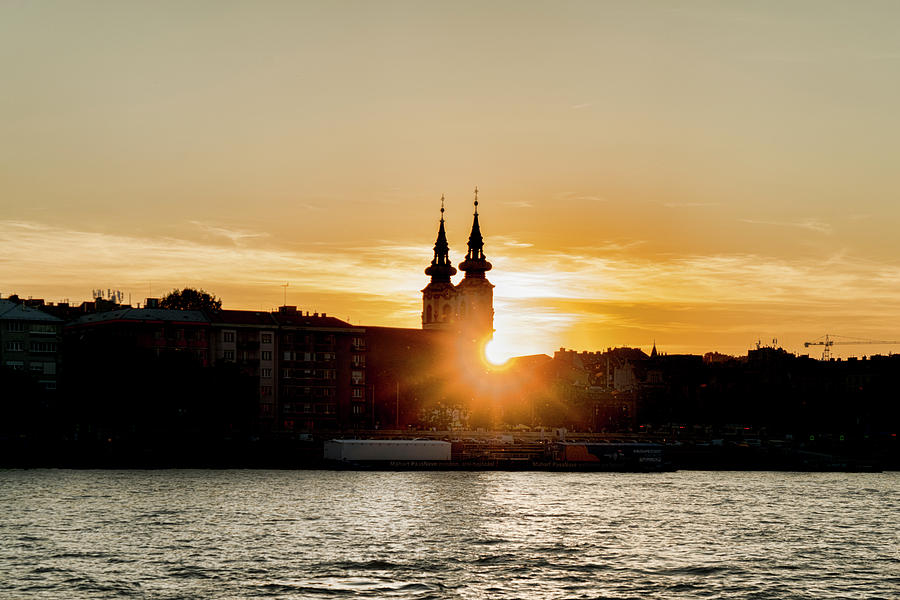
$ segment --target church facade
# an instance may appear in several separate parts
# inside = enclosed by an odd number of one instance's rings
[[[449,258],[449,246],[445,228],[443,198],[441,208],[441,217],[432,261],[424,273],[432,278],[423,291],[422,329],[452,332],[460,335],[462,339],[483,346],[493,337],[493,286],[485,275],[493,267],[484,255],[484,242],[479,223],[477,187],[475,193],[473,224],[468,241],[466,258],[459,264],[459,270],[466,273],[461,282],[454,285],[451,278],[458,272]]]

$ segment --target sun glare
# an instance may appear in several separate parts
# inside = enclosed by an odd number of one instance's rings
[[[491,364],[495,366],[500,366],[506,363],[511,355],[497,340],[491,340],[485,346],[484,351],[485,359]]]

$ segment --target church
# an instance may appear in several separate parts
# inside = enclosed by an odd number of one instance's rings
[[[424,271],[431,279],[422,291],[421,329],[365,326],[368,351],[367,372],[373,410],[372,421],[380,428],[402,428],[422,421],[422,413],[468,403],[480,395],[476,387],[485,371],[484,348],[493,336],[493,287],[485,275],[493,267],[486,258],[478,211],[478,191],[476,187],[473,220],[465,257],[457,266],[465,275],[456,285],[451,279],[458,272],[451,262],[450,250],[444,217],[444,197],[441,198],[440,218],[432,261]]]
[[[454,332],[482,348],[493,336],[493,286],[485,275],[493,267],[484,255],[484,241],[480,228],[478,210],[478,191],[476,187],[474,205],[474,216],[465,259],[458,267],[465,275],[461,282],[454,285],[450,278],[457,273],[457,269],[453,267],[449,255],[449,245],[445,229],[444,214],[444,197],[441,198],[441,217],[432,262],[424,273],[432,278],[428,285],[422,290],[423,298],[422,327],[427,330],[440,330]]]

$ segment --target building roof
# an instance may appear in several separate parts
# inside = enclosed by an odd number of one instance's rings
[[[62,320],[39,309],[26,306],[24,303],[19,303],[4,299],[0,299],[0,319],[5,320],[21,320],[32,321],[55,322],[61,322]]]
[[[355,328],[355,326],[334,317],[309,315],[303,315],[299,313],[293,314],[275,313],[271,314],[275,322],[280,325],[293,326],[317,327],[340,328]]]
[[[208,315],[210,322],[216,324],[239,325],[251,325],[276,326],[277,324],[271,313],[261,311],[239,310],[219,310],[215,311],[210,311]]]
[[[116,310],[88,314],[76,319],[72,324],[77,325],[115,321],[161,321],[185,323],[195,323],[200,324],[209,322],[208,318],[202,311],[187,311],[168,309],[125,308]]]

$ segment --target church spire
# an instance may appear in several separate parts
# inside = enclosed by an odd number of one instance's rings
[[[441,201],[441,215],[438,234],[434,248],[434,257],[429,267],[425,269],[425,274],[431,276],[433,282],[450,282],[450,278],[457,272],[450,262],[449,253],[449,246],[446,235],[444,221],[444,197],[442,194]]]
[[[491,263],[486,260],[483,249],[484,243],[478,218],[478,187],[475,188],[474,215],[472,228],[468,242],[468,250],[465,261],[460,264],[460,269],[466,272],[466,278],[470,277],[485,278],[485,272],[490,270],[492,267]]]

